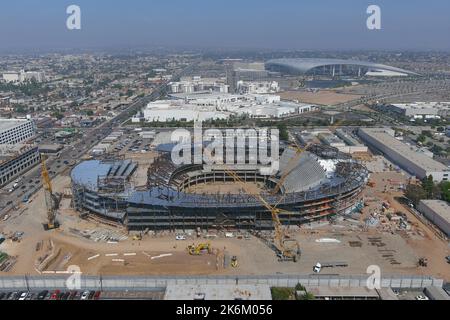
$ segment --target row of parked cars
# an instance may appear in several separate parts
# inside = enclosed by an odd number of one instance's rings
[[[40,292],[30,292],[26,291],[16,292],[0,292],[0,300],[99,300],[102,291],[75,291],[77,290],[70,291],[52,290],[54,291],[44,290]]]

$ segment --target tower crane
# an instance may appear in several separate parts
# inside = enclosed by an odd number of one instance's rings
[[[59,203],[58,198],[53,194],[51,182],[50,178],[45,162],[45,157],[42,157],[41,160],[42,173],[41,173],[45,196],[45,201],[47,212],[47,221],[44,225],[44,229],[47,230],[58,228],[60,226],[56,220],[56,213]]]

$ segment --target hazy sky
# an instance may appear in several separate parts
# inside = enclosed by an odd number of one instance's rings
[[[49,49],[142,46],[156,47],[161,46],[177,47],[181,46],[208,48],[316,49],[412,49],[423,50],[450,49],[450,0],[251,0],[69,0],[2,0],[0,6],[0,50],[20,49]],[[371,3],[381,6],[382,30],[371,31],[366,28],[367,8]],[[81,30],[69,31],[66,27],[66,9],[71,3],[81,6]]]

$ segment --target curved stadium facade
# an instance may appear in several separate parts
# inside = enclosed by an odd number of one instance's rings
[[[319,75],[342,76],[418,76],[418,74],[407,70],[376,63],[354,60],[315,58],[300,58],[292,59],[286,58],[284,59],[275,59],[267,61],[265,65],[266,69],[270,71],[279,72],[286,74],[299,75]]]
[[[130,161],[105,162],[93,160],[83,162],[73,169],[71,173],[74,205],[77,210],[91,213],[122,222],[131,230],[190,230],[199,228],[234,228],[256,230],[272,229],[271,213],[253,196],[244,193],[228,194],[202,194],[189,192],[190,188],[201,184],[231,182],[235,180],[219,167],[212,168],[205,165],[188,165],[176,166],[170,160],[169,153],[162,153],[148,170],[147,185],[145,190],[135,190],[128,181],[135,168],[135,164]],[[328,218],[341,213],[348,213],[361,207],[360,193],[368,178],[368,172],[364,166],[350,159],[333,148],[315,145],[305,151],[293,166],[290,161],[296,152],[290,149],[285,149],[280,158],[280,169],[275,176],[260,176],[258,167],[247,166],[235,170],[241,179],[248,182],[263,182],[267,189],[273,188],[284,175],[279,193],[272,195],[266,191],[263,197],[270,203],[283,210],[279,215],[281,222],[287,225],[297,225]]]

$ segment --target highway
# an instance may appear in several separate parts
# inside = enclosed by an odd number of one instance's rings
[[[89,128],[85,130],[82,138],[78,139],[75,143],[65,146],[60,152],[60,158],[51,157],[45,162],[51,178],[53,178],[65,171],[70,169],[71,166],[76,164],[88,151],[111,133],[116,128],[150,102],[158,99],[163,95],[169,82],[177,80],[190,72],[197,62],[196,60],[189,66],[177,73],[173,75],[171,79],[166,81],[158,86],[148,95],[137,100],[112,118],[93,128]],[[13,209],[18,209],[20,206],[25,195],[35,193],[42,187],[41,178],[41,172],[40,165],[31,169],[21,177],[16,188],[11,193],[9,190],[15,182],[13,181],[2,188],[0,192],[0,218]]]

